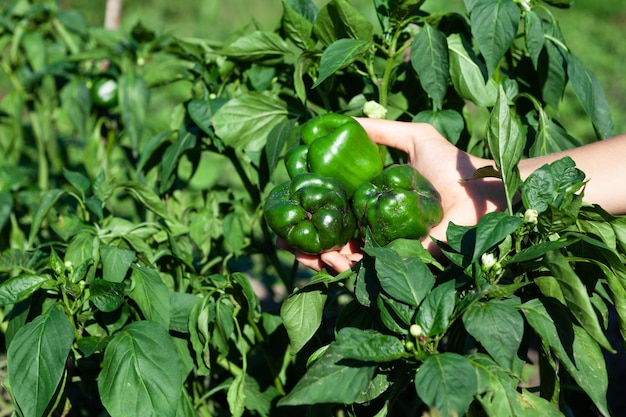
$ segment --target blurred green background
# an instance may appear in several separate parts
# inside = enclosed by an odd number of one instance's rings
[[[616,133],[626,132],[626,75],[622,67],[626,59],[626,0],[577,0],[570,9],[547,8],[558,18],[568,46],[599,79],[606,91],[612,110]],[[167,0],[126,0],[123,5],[121,28],[127,30],[139,21],[150,28],[170,31],[178,35],[200,37],[215,40],[224,40],[237,29],[254,22],[262,28],[270,30],[275,28],[282,13],[281,0],[188,0],[184,2]],[[560,110],[560,119],[572,135],[588,140],[593,137],[593,129],[572,92],[568,89],[565,101]],[[58,0],[61,7],[78,9],[84,12],[91,24],[102,25],[106,0]],[[427,0],[423,8],[429,11],[464,11],[463,0]],[[372,0],[351,0],[353,4],[365,15],[375,20]],[[328,0],[314,0],[319,7]]]

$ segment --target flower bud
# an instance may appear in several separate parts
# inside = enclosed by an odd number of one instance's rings
[[[411,335],[411,336],[416,338],[422,335],[423,334],[423,330],[420,325],[416,324],[412,324],[410,327],[409,332]]]
[[[370,118],[375,118],[384,119],[387,113],[387,109],[375,101],[371,100],[366,102],[363,107],[363,111],[366,116]]]
[[[497,262],[497,260],[494,254],[490,253],[484,253],[481,257],[481,264],[482,270],[486,272],[487,271],[491,269],[492,269]]]
[[[524,214],[524,222],[530,224],[537,224],[538,218],[538,214],[537,210],[533,209],[527,209]]]

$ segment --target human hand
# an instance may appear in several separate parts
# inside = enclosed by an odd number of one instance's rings
[[[431,238],[446,242],[446,232],[449,222],[466,226],[475,225],[484,214],[504,209],[506,205],[501,181],[491,178],[480,179],[469,181],[461,181],[471,177],[476,169],[493,164],[493,161],[476,157],[462,151],[450,143],[431,124],[393,121],[365,118],[358,118],[359,123],[364,127],[373,142],[405,152],[408,156],[408,162],[430,181],[440,194],[443,211],[443,220],[431,229],[430,235],[422,240],[423,245],[436,257],[441,256],[438,246]],[[361,259],[360,241],[352,241],[338,251],[327,252],[317,256],[296,253],[296,259],[304,265],[316,270],[326,267],[330,267],[337,272],[341,272],[351,267],[353,263]]]

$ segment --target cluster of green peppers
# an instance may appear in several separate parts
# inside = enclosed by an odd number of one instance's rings
[[[275,187],[268,196],[264,208],[264,216],[269,227],[291,247],[302,252],[316,254],[340,248],[353,238],[364,235],[369,228],[375,241],[382,246],[398,238],[420,239],[443,218],[439,194],[425,178],[410,165],[391,165],[385,168],[378,146],[371,141],[362,126],[351,117],[333,113],[328,113],[309,120],[301,126],[300,135],[301,143],[287,151],[285,158],[285,166],[291,179]]]

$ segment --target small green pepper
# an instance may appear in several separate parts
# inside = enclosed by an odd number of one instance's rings
[[[105,77],[101,77],[96,79],[93,83],[90,91],[92,100],[97,106],[107,109],[109,109],[117,105],[118,101],[118,85],[116,79]]]
[[[343,187],[339,182],[332,178],[326,177],[313,173],[302,173],[297,175],[290,181],[283,182],[271,190],[267,198],[264,208],[264,216],[269,227],[280,237],[284,239],[290,247],[309,254],[317,254],[342,247],[356,234],[356,221]]]
[[[345,189],[347,196],[351,197],[354,191],[361,183],[369,181],[383,169],[383,161],[377,145],[370,140],[365,130],[356,120],[349,116],[333,113],[328,113],[315,117],[301,126],[301,140],[304,145],[297,146],[289,150],[285,159],[287,170],[291,178],[299,173],[308,171],[338,180]]]
[[[383,246],[398,238],[419,239],[427,235],[431,227],[441,221],[443,213],[439,194],[434,188],[429,181],[410,165],[391,165],[375,176],[371,182],[361,184],[356,190],[353,196],[352,207],[357,218],[357,222],[362,234],[365,235],[365,229],[370,228],[374,241]]]

